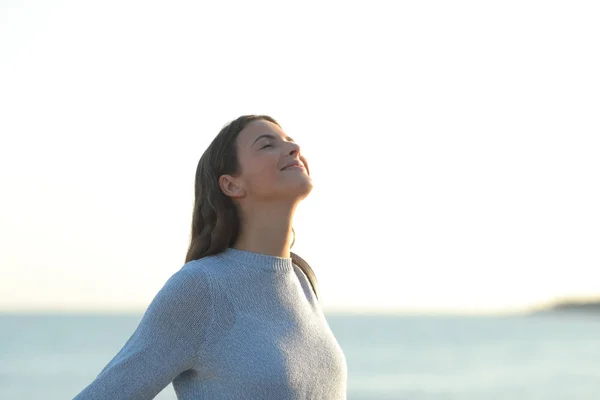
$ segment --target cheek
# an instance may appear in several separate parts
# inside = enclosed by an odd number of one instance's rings
[[[284,181],[282,172],[277,169],[277,166],[270,163],[262,163],[254,165],[251,171],[246,174],[246,182],[252,192],[258,193],[265,192],[272,190],[273,187],[279,185]]]

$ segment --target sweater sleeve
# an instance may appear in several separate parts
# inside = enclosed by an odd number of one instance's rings
[[[213,316],[213,306],[209,279],[203,270],[197,269],[181,269],[170,277],[149,305],[135,331],[117,354],[101,371],[93,381],[76,396],[73,400],[145,400],[153,398],[182,372],[191,368],[196,362]]]

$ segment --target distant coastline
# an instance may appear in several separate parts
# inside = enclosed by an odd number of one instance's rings
[[[571,300],[568,299],[564,300],[558,301],[546,306],[536,307],[529,315],[538,315],[547,314],[558,315],[562,314],[566,315],[577,314],[585,314],[600,315],[600,299],[588,300]]]

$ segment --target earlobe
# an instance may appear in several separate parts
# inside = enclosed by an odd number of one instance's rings
[[[235,181],[230,175],[222,175],[219,179],[219,185],[223,193],[228,196],[234,198],[243,197],[244,191]]]

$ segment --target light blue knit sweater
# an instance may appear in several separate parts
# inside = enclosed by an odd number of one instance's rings
[[[345,355],[331,331],[307,278],[291,259],[228,248],[224,252],[185,263],[182,268],[171,276],[149,305],[135,331],[122,348],[93,381],[76,396],[74,400],[140,400],[152,399],[171,382],[179,400],[222,399],[317,399],[330,400],[347,399],[347,365]]]

